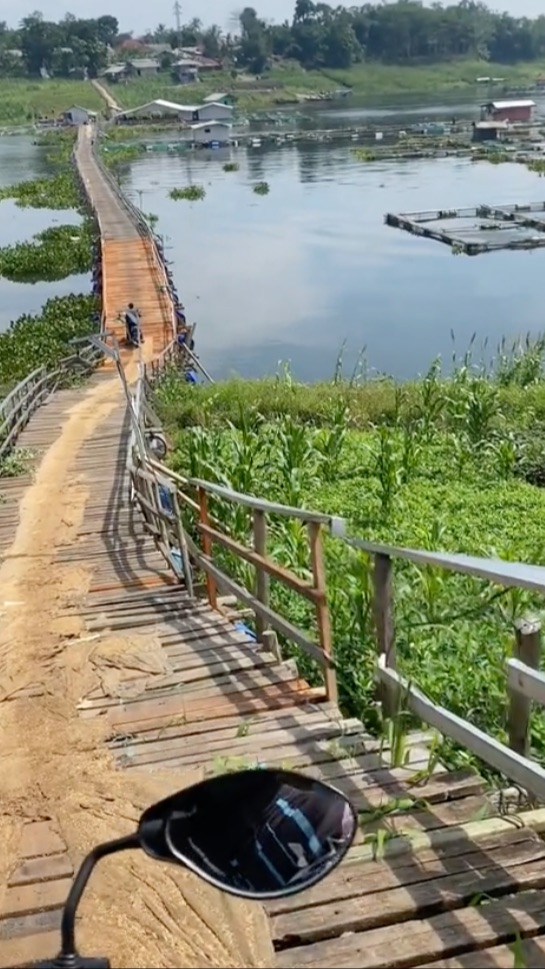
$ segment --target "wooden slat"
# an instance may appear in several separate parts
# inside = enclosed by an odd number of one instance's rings
[[[545,910],[542,891],[520,891],[514,898],[451,911],[424,919],[404,920],[399,912],[401,921],[364,932],[358,932],[326,941],[292,948],[278,954],[277,965],[283,969],[327,969],[334,966],[338,969],[400,969],[413,966],[427,966],[438,958],[460,954],[465,950],[477,949],[512,940],[518,931],[521,935],[535,936],[545,931]],[[540,861],[521,866],[506,875],[501,869],[494,878],[484,880],[490,893],[522,887],[540,889],[545,885],[545,868]]]
[[[1,918],[15,917],[58,908],[64,904],[71,884],[71,878],[65,878],[50,882],[40,882],[18,885],[7,889],[2,903]]]
[[[32,884],[38,882],[52,881],[73,876],[73,867],[67,855],[61,854],[47,857],[30,859],[22,862],[14,871],[9,878],[8,887]]]
[[[20,856],[23,860],[62,853],[66,850],[66,846],[59,834],[53,822],[49,821],[28,822],[23,826],[20,850]]]
[[[0,965],[6,969],[26,969],[30,963],[55,957],[59,950],[59,931],[44,931],[21,938],[13,938],[8,941],[0,941]]]
[[[485,856],[482,852],[463,856],[456,872],[456,865],[438,872],[440,861],[435,865],[435,877],[425,880],[426,868],[417,864],[400,870],[404,883],[389,890],[372,886],[384,884],[384,871],[367,870],[365,882],[364,866],[358,866],[356,881],[358,893],[351,897],[306,909],[303,925],[299,911],[277,917],[272,922],[273,938],[279,943],[294,939],[305,945],[351,932],[363,933],[367,930],[403,923],[418,917],[420,912],[430,916],[441,911],[460,909],[481,895],[500,895],[521,888],[541,888],[545,883],[545,844],[536,840],[511,845],[505,850]],[[375,893],[381,891],[379,906]]]

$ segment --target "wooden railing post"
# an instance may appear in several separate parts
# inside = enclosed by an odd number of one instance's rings
[[[319,643],[325,659],[329,663],[325,668],[325,680],[327,697],[330,702],[337,703],[338,695],[336,673],[331,664],[333,659],[332,652],[332,635],[330,617],[327,601],[327,586],[320,524],[315,522],[308,522],[308,529],[310,546],[311,566],[315,591],[319,594],[316,603],[316,614]]]
[[[267,525],[266,516],[263,511],[254,510],[253,515],[253,539],[254,549],[261,557],[265,558],[267,553]],[[269,577],[263,568],[256,566],[255,572],[256,586],[256,598],[265,606],[269,606],[269,594],[270,584]],[[264,618],[256,612],[255,619],[257,638],[262,641],[263,634],[267,632],[270,627]]]
[[[520,755],[528,757],[530,752],[530,730],[531,700],[519,692],[510,689],[507,724],[509,743],[510,748]],[[520,619],[515,624],[515,640],[513,653],[514,657],[533,669],[538,670],[540,666],[541,646],[541,623],[536,619]]]
[[[394,613],[393,578],[393,569],[392,562],[389,556],[382,554],[376,554],[374,558],[374,614],[377,642],[377,649],[378,655],[383,655],[387,667],[396,670],[396,655]],[[391,718],[396,714],[398,707],[398,691],[390,689],[387,684],[382,684],[379,693],[384,718]]]
[[[200,524],[209,528],[210,524],[208,510],[208,495],[204,488],[198,487],[199,518]],[[207,572],[206,577],[207,592],[209,603],[213,609],[217,609],[217,586],[214,578]],[[202,549],[203,553],[208,559],[212,560],[212,542],[208,533],[203,530],[201,534]]]
[[[255,612],[255,621],[257,640],[280,661],[281,657],[280,649],[275,631],[271,629],[269,624],[260,613]],[[264,559],[267,554],[267,526],[266,513],[260,510],[253,510],[253,543],[255,552]],[[268,607],[270,602],[270,576],[261,566],[256,565],[255,570],[256,585],[255,590],[256,599],[263,605]]]

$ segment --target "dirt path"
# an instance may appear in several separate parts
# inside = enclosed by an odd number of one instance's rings
[[[93,79],[91,83],[96,90],[106,103],[109,109],[115,113],[123,110],[122,108],[105,87],[97,80]]]
[[[90,643],[81,621],[63,618],[60,613],[89,587],[90,571],[56,562],[56,548],[74,542],[87,498],[86,482],[73,470],[77,453],[122,400],[118,378],[82,390],[82,400],[71,411],[57,440],[44,456],[33,483],[22,500],[19,529],[0,569],[0,611],[3,615],[0,646],[0,885],[5,886],[9,872],[15,867],[23,820],[53,818],[58,824],[75,864],[94,843],[128,832],[145,804],[197,778],[176,773],[143,775],[135,780],[114,768],[104,743],[103,727],[98,720],[80,720],[76,706],[93,673],[89,658]],[[270,966],[274,964],[265,917],[260,907],[228,899],[181,870],[153,864],[141,855],[130,853],[105,863],[97,872],[82,910],[84,917],[79,935],[80,947],[90,955],[98,955],[97,940],[107,940],[108,953],[115,967],[203,967]],[[38,696],[20,695],[33,684],[41,684]]]

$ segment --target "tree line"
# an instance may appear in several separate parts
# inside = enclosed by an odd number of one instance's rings
[[[217,25],[205,26],[195,18],[178,32],[164,25],[138,39],[145,44],[164,44],[174,50],[182,46],[199,45],[207,56],[220,58],[226,66],[242,68],[261,73],[278,59],[290,59],[309,69],[346,69],[362,61],[379,61],[390,64],[412,64],[438,62],[463,57],[471,57],[504,64],[536,60],[545,56],[545,14],[534,19],[494,12],[479,0],[463,0],[455,5],[444,6],[436,1],[427,7],[418,0],[399,0],[393,3],[367,3],[361,6],[335,6],[311,0],[296,0],[292,19],[281,24],[270,23],[259,16],[254,7],[244,7],[239,18],[239,28],[232,34],[224,34]],[[121,34],[115,17],[105,15],[92,19],[80,19],[69,13],[58,23],[45,20],[38,11],[23,19],[16,30],[0,22],[0,75],[50,75],[68,77],[80,71],[94,77],[107,65],[111,52],[133,34]]]

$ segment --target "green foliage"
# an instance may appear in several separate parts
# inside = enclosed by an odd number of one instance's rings
[[[100,111],[104,104],[97,91],[87,82],[70,80],[48,80],[7,77],[1,75],[1,46],[0,49],[0,71],[2,95],[0,99],[0,125],[17,125],[34,122],[38,118],[55,118],[75,104],[79,104],[91,110]]]
[[[94,296],[71,295],[48,300],[38,315],[24,314],[11,324],[8,330],[0,334],[0,385],[4,388],[9,387],[22,379],[33,370],[42,365],[53,365],[73,352],[69,342],[73,338],[85,336],[95,328],[93,318],[98,312],[98,305]]]
[[[114,168],[131,162],[139,158],[144,154],[146,150],[144,145],[135,144],[129,145],[111,145],[101,143],[101,157],[104,163],[107,167]]]
[[[215,480],[236,490],[288,504],[320,510],[348,519],[350,533],[380,542],[542,563],[545,556],[545,491],[526,480],[529,465],[539,462],[539,446],[528,455],[529,440],[545,441],[545,382],[542,375],[544,341],[540,338],[509,350],[503,345],[489,368],[475,367],[467,355],[447,377],[436,362],[421,381],[403,386],[383,379],[359,384],[340,380],[313,386],[297,384],[286,371],[275,380],[226,382],[207,387],[188,387],[174,371],[166,374],[155,391],[155,407],[176,442],[171,465],[182,474]],[[505,739],[506,680],[504,663],[512,648],[514,620],[529,610],[542,609],[541,599],[523,591],[499,589],[481,581],[428,568],[421,569],[396,561],[396,632],[400,668],[431,697],[495,736]],[[329,596],[341,699],[344,710],[376,728],[374,669],[376,649],[372,615],[372,562],[333,537],[325,541]],[[275,560],[305,578],[310,573],[305,528],[296,522],[271,516],[268,549]],[[290,620],[316,635],[314,613],[297,595],[272,582],[271,604]],[[210,500],[210,514],[239,541],[249,542],[251,522],[248,510],[219,499]],[[229,553],[218,550],[219,563],[242,583],[253,583],[252,570]],[[532,724],[534,749],[540,757],[545,753],[545,715],[536,712]],[[459,766],[468,765],[468,754],[447,744],[441,750],[442,759]],[[287,647],[298,659],[302,672],[315,683],[318,674],[311,661]]]
[[[16,447],[7,454],[0,462],[0,477],[16,477],[25,474],[29,469],[35,456],[35,452],[27,448]]]
[[[195,185],[190,185],[183,188],[173,188],[169,193],[169,197],[174,200],[188,200],[192,201],[197,200],[202,200],[206,197],[206,192],[203,186]]]
[[[0,275],[12,281],[33,283],[41,280],[48,281],[59,280],[71,275],[90,272],[92,265],[93,225],[87,220],[80,226],[66,225],[51,227],[35,235],[34,241],[20,243],[0,249]]]
[[[240,167],[238,163],[234,162],[228,162],[223,165],[223,170],[226,172],[234,172],[238,171]]]
[[[259,18],[253,8],[245,8],[240,16],[241,36],[237,62],[259,73],[264,70],[271,56],[296,58],[304,67],[347,69],[362,59],[401,63],[447,60],[452,57],[471,56],[511,63],[524,59],[537,59],[545,53],[545,33],[539,18],[532,21],[494,12],[481,3],[463,3],[452,5],[433,4],[428,6],[403,0],[388,4],[378,3],[348,8],[343,6],[334,7],[309,0],[296,0],[292,24],[270,24]]]
[[[77,183],[71,170],[63,170],[56,175],[18,183],[4,188],[0,188],[0,201],[4,199],[15,199],[18,206],[23,207],[61,209],[80,208],[81,200]]]
[[[7,77],[28,75],[40,80],[44,69],[49,77],[66,78],[90,76],[95,78],[102,67],[106,66],[108,58],[108,47],[115,42],[118,32],[118,23],[115,17],[104,15],[94,19],[81,19],[69,14],[57,23],[45,20],[40,12],[35,11],[22,19],[17,29],[10,31],[5,23],[0,34],[0,77]],[[51,96],[42,110],[44,114],[54,115],[57,111]],[[73,97],[61,106],[66,108],[75,103],[89,104],[83,97]],[[91,98],[89,86],[82,81],[77,82],[82,93]],[[37,110],[32,103],[31,111]]]
[[[265,195],[269,194],[270,190],[269,184],[265,181],[260,181],[253,186],[253,193],[260,195]]]

